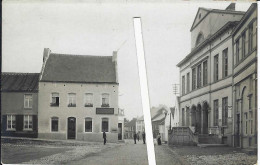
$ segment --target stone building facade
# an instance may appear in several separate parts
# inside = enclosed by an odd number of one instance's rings
[[[43,58],[43,67],[40,75],[39,90],[39,94],[38,131],[39,138],[58,139],[73,139],[91,141],[103,141],[102,131],[107,132],[107,142],[118,142],[118,85],[119,85],[117,77],[117,56],[115,51],[113,56],[97,56],[75,55],[58,54],[52,53],[49,48],[45,48]]]
[[[179,100],[179,105],[180,109],[179,116],[180,116],[179,121],[180,126],[189,126],[198,134],[209,134],[216,137],[218,139],[218,143],[223,143],[234,146],[234,131],[236,124],[234,118],[236,107],[232,104],[234,104],[233,96],[234,92],[234,78],[236,66],[233,59],[234,49],[234,32],[241,23],[245,16],[246,12],[235,11],[235,5],[233,3],[224,10],[199,8],[191,29],[191,52],[180,62],[176,65],[180,68],[180,87],[181,94]],[[250,74],[246,73],[248,77]]]
[[[1,128],[1,132],[2,136],[32,137],[36,138],[38,134],[38,116],[37,118],[38,110],[38,93],[39,73],[9,73],[5,72],[1,74],[1,122],[2,127]]]

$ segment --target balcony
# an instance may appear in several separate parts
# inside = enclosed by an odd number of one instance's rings
[[[70,103],[69,102],[68,107],[76,107],[76,104]]]
[[[59,103],[50,103],[50,106],[53,107],[59,107]]]

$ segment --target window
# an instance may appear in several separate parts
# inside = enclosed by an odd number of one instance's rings
[[[249,111],[253,110],[252,109],[252,95],[250,95],[249,97],[248,95],[249,102],[248,106],[249,104]]]
[[[197,68],[197,87],[200,88],[201,86],[201,64],[199,64]]]
[[[208,70],[207,61],[203,62],[203,84],[204,86],[207,85],[208,81]]]
[[[32,130],[32,124],[33,126],[32,119],[32,115],[24,115],[24,130]]]
[[[15,130],[16,128],[16,116],[14,115],[7,115],[7,130]]]
[[[193,68],[192,71],[192,90],[195,90],[196,88],[196,68]]]
[[[242,58],[246,57],[245,56],[245,40],[246,38],[245,31],[242,35]]]
[[[185,76],[182,76],[182,95],[186,94],[185,93]]]
[[[236,42],[236,58],[237,64],[238,64],[240,60],[239,55],[239,38]]]
[[[248,50],[249,54],[251,50],[252,52],[253,44],[253,24],[249,25],[249,30],[248,28],[249,32],[249,39],[248,44],[249,52]]]
[[[202,33],[199,33],[199,34],[196,41],[196,46],[200,44],[204,39],[204,37]]]
[[[219,117],[218,113],[219,115],[218,108],[219,108],[218,105],[218,100],[214,100],[214,126],[218,126],[218,121]]]
[[[185,126],[185,110],[186,109],[182,108],[182,126]]]
[[[85,96],[85,107],[93,107],[93,94],[91,93],[86,93]]]
[[[188,94],[189,91],[190,93],[190,73],[187,73],[187,85],[186,83],[187,87],[186,86],[187,90],[186,88]]]
[[[102,118],[102,132],[107,132],[109,131],[108,127],[109,129],[109,122],[108,118]]]
[[[214,56],[214,81],[218,81],[219,77],[218,66],[219,68],[219,58],[218,54]]]
[[[228,113],[228,98],[226,97],[222,99],[222,125],[225,126],[227,125]]]
[[[24,108],[32,108],[32,94],[25,94],[24,97]]]
[[[51,106],[59,106],[59,93],[52,93],[52,99]]]
[[[85,132],[92,132],[92,118],[85,118]],[[103,120],[102,123],[103,125]],[[106,132],[108,132],[107,130]]]
[[[245,125],[245,134],[248,134],[248,118],[247,113],[248,112],[244,113]]]
[[[51,120],[51,131],[54,132],[58,132],[58,121],[59,121],[58,117],[52,117]]]
[[[105,107],[109,107],[109,94],[105,93],[103,93],[102,96],[102,105],[100,106]]]
[[[68,107],[76,107],[76,94],[74,93],[69,93],[68,96]]]
[[[227,77],[228,75],[228,48],[224,49],[226,50],[223,50],[222,55],[223,53],[223,78]]]
[[[253,134],[253,113],[251,110],[249,113],[249,118],[250,130],[250,134]]]

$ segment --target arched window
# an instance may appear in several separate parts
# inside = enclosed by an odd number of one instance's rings
[[[196,40],[196,46],[201,43],[204,39],[204,37],[202,33],[199,33],[199,34]]]
[[[92,132],[92,118],[88,117],[86,117],[85,120],[85,132]]]
[[[57,117],[52,117],[51,120],[51,131],[54,132],[58,132],[58,124],[59,118]]]
[[[107,118],[102,118],[102,122],[101,125],[102,129],[101,127],[102,132],[108,132],[109,130],[109,119]]]

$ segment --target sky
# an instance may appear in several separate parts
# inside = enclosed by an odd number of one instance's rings
[[[173,92],[172,84],[179,83],[179,70],[175,65],[180,61],[190,52],[190,28],[197,12],[198,7],[225,9],[231,2],[212,2],[208,3],[201,1],[194,2],[186,1],[179,1],[171,2],[165,0],[160,3],[153,0],[146,0],[141,2],[136,0],[112,0],[108,1],[98,0],[94,2],[86,1],[30,1],[4,1],[3,5],[2,26],[3,24],[2,39],[2,72],[28,72],[33,73],[40,72],[42,65],[43,48],[50,48],[52,52],[56,53],[90,55],[112,55],[112,51],[118,51],[119,98],[119,107],[125,109],[125,117],[129,119],[142,115],[142,103],[140,93],[140,89],[133,24],[133,17],[141,17],[142,25],[146,67],[148,78],[149,96],[151,107],[163,104],[169,107],[173,106],[175,102]],[[236,10],[246,11],[251,3],[237,3]]]

